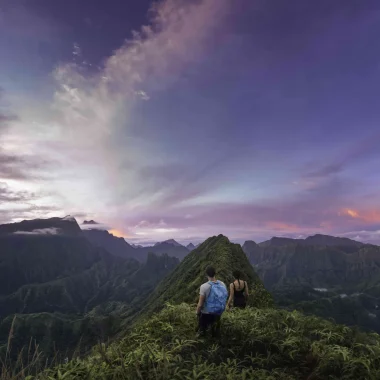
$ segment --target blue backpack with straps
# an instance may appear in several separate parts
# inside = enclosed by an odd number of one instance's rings
[[[208,313],[213,314],[221,315],[225,310],[228,294],[226,287],[219,281],[214,282],[210,281],[207,283],[211,285],[210,292],[206,300],[204,307],[204,311]]]

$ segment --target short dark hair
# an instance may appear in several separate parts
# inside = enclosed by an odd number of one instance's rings
[[[236,271],[233,271],[233,276],[234,278],[239,280],[242,279],[242,272],[238,270],[234,270]]]
[[[215,277],[216,271],[214,267],[210,266],[208,268],[207,266],[206,272],[207,276],[211,278],[214,277]]]

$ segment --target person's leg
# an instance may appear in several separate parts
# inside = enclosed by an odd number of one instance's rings
[[[199,317],[199,331],[200,335],[204,336],[206,333],[207,329],[210,325],[211,323],[211,319],[209,318],[213,316],[209,314],[205,314],[201,313]]]
[[[212,331],[212,337],[220,337],[221,320],[221,316],[219,315],[215,315],[213,316]]]

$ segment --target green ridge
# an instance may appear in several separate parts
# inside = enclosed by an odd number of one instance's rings
[[[210,238],[186,256],[179,266],[159,284],[151,296],[147,301],[142,313],[149,313],[159,310],[167,301],[176,304],[184,302],[191,303],[196,302],[199,295],[199,288],[201,284],[207,281],[205,274],[205,269],[210,265],[215,266],[217,273],[217,278],[222,281],[227,285],[233,280],[232,274],[234,270],[239,270],[243,272],[251,293],[249,305],[258,307],[267,307],[272,305],[272,297],[268,291],[264,287],[262,282],[250,264],[240,245],[231,243],[226,236],[221,235]]]

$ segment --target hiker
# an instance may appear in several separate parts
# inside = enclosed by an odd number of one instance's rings
[[[214,337],[220,335],[220,318],[225,309],[228,292],[225,284],[215,278],[216,272],[214,268],[210,266],[206,270],[208,281],[200,286],[200,296],[196,311],[199,321],[198,331],[200,335],[205,336],[208,327],[211,327],[212,335]]]
[[[227,305],[227,308],[232,306],[236,308],[245,308],[247,303],[249,293],[248,292],[248,286],[246,281],[242,280],[242,273],[237,270],[233,272],[234,281],[230,285],[230,294]]]

